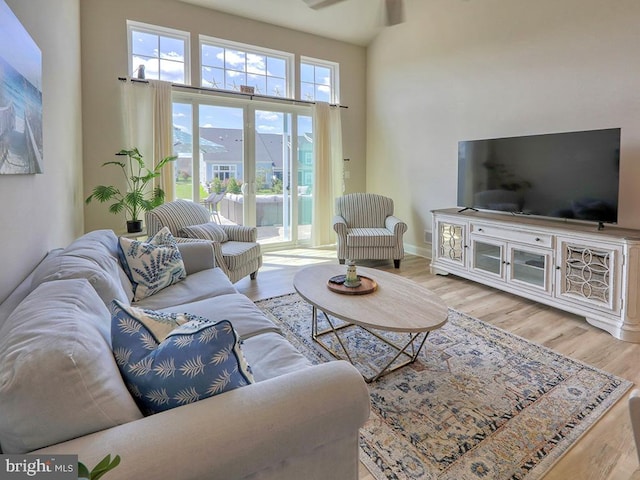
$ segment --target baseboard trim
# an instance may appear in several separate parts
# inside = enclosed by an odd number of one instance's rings
[[[404,248],[405,252],[414,255],[422,257],[427,259],[431,259],[432,255],[431,254],[431,245],[430,243],[422,247],[418,247],[414,245],[408,244],[404,244]]]

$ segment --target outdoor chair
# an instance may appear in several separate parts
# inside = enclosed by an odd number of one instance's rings
[[[220,267],[233,283],[248,275],[254,280],[262,263],[261,247],[257,241],[257,228],[239,225],[219,225],[211,221],[211,212],[205,207],[195,202],[183,200],[177,200],[161,205],[146,213],[146,218],[147,235],[152,236],[166,225],[178,242],[211,241],[215,255],[216,266]]]
[[[333,227],[337,234],[337,255],[341,265],[348,259],[352,260],[365,259],[393,259],[395,268],[399,268],[401,259],[404,257],[403,236],[407,229],[407,224],[394,216],[394,205],[392,199],[381,195],[366,193],[355,193],[345,195],[336,199],[336,214],[333,221]]]
[[[203,202],[204,206],[210,211],[211,219],[221,225],[221,218],[219,212],[219,204],[226,194],[226,192],[220,192],[218,193],[214,192],[209,195]]]

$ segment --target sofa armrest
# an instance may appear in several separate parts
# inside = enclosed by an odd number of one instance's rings
[[[188,239],[191,241],[185,242],[178,241],[177,244],[184,263],[187,274],[192,274],[197,272],[216,267],[213,244],[209,241],[193,241],[193,239]]]
[[[232,241],[251,242],[257,242],[257,238],[258,232],[257,227],[253,227],[240,225],[221,225],[227,234],[228,238]]]
[[[347,232],[347,226],[346,221],[343,217],[339,215],[335,215],[333,218],[332,223],[334,231],[335,231],[341,236],[346,238]]]
[[[45,448],[32,453],[78,454],[80,460],[91,468],[107,454],[120,454],[122,463],[108,474],[111,480],[139,478],[196,480],[204,478],[237,479],[267,471],[271,467],[311,453],[315,448],[356,434],[369,416],[370,404],[368,390],[361,376],[354,367],[342,360],[318,365],[233,390],[229,392],[96,433]]]
[[[407,224],[395,216],[391,215],[386,217],[385,222],[385,227],[389,230],[393,232],[396,237],[402,236],[407,230]]]

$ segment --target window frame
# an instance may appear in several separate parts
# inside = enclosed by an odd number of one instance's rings
[[[133,31],[138,32],[156,35],[162,37],[184,41],[184,85],[191,85],[191,67],[190,40],[191,36],[190,32],[170,28],[131,20],[127,20],[127,34],[128,68],[129,74],[132,78],[136,76],[135,69],[133,63]],[[158,52],[158,61],[161,62],[160,52]],[[171,81],[171,83],[182,84],[179,82]],[[159,80],[168,80],[161,78]]]
[[[200,86],[204,88],[213,88],[203,85],[202,71],[205,66],[203,63],[203,54],[202,50],[204,45],[226,49],[241,51],[246,54],[260,55],[285,61],[285,90],[281,97],[274,95],[270,95],[264,92],[255,92],[260,95],[277,98],[291,99],[295,99],[295,55],[292,53],[223,39],[200,34],[198,46],[199,50],[199,66]],[[246,68],[246,59],[244,74],[263,75],[252,72],[248,72]],[[238,92],[239,90],[219,88],[219,90],[234,92]],[[224,71],[226,76],[227,69],[225,64]],[[264,78],[270,78],[265,73]],[[208,64],[207,67],[212,67]]]
[[[330,103],[335,104],[339,104],[340,99],[339,84],[339,68],[340,66],[338,62],[329,61],[306,56],[300,56],[298,64],[300,69],[302,69],[302,64],[311,65],[315,67],[327,68],[330,72],[331,90],[330,99]],[[302,75],[300,72],[300,81],[298,82],[298,86],[300,94],[300,99],[306,101],[310,100],[302,98]],[[320,84],[316,83],[314,78],[314,91],[315,93],[315,86]],[[314,99],[310,101],[317,101],[314,94]]]

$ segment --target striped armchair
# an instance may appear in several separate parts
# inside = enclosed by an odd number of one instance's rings
[[[345,195],[336,199],[336,214],[333,221],[333,227],[337,234],[337,253],[340,264],[344,263],[346,259],[356,260],[361,259],[393,259],[395,268],[399,268],[401,260],[404,256],[403,237],[408,225],[393,215],[394,208],[393,199],[381,195],[365,193],[354,193]]]
[[[254,280],[262,263],[262,256],[260,246],[257,242],[257,228],[238,225],[218,225],[211,221],[211,214],[208,209],[201,205],[190,201],[182,200],[177,200],[172,202],[165,203],[146,213],[145,218],[148,236],[152,236],[165,226],[167,226],[178,242],[201,241],[211,241],[215,252],[216,266],[220,267],[233,283],[248,275]],[[187,237],[183,228],[211,224],[212,229],[220,229],[225,232],[224,238],[216,238],[212,233],[196,237]],[[191,232],[205,229],[189,228]]]

